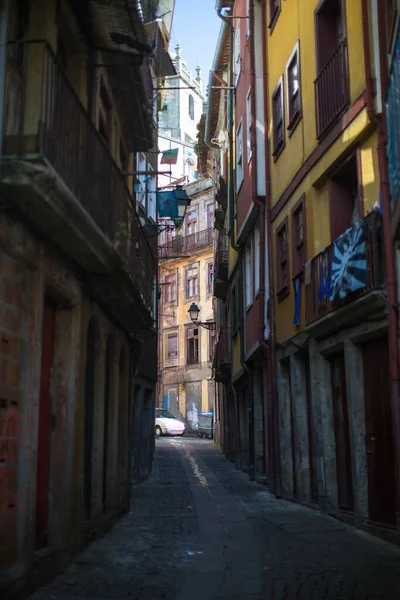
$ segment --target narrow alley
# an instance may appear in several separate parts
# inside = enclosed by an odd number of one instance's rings
[[[32,596],[31,600],[67,600],[75,597],[87,600],[110,598],[143,600],[159,598],[175,600],[220,599],[311,600],[334,599],[347,600],[394,599],[400,597],[400,550],[395,547],[311,509],[275,498],[261,485],[250,481],[225,458],[212,442],[187,437],[179,439],[157,439],[153,473],[147,481],[134,487],[131,510],[106,537],[93,543],[64,574]]]

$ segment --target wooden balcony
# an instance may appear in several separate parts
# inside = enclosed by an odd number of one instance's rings
[[[376,304],[386,303],[381,290],[384,285],[384,269],[382,219],[380,213],[372,212],[349,230],[362,227],[363,242],[358,256],[362,262],[357,264],[367,268],[359,270],[355,264],[346,263],[346,258],[341,255],[338,243],[342,236],[311,260],[309,279],[305,272],[305,294],[306,324],[308,328],[316,328],[321,327],[326,333],[331,329],[338,328],[359,321],[363,314],[371,312]],[[349,279],[361,272],[357,285],[349,285]],[[379,289],[376,298],[368,303],[367,296]],[[335,316],[330,326],[326,318],[335,312]],[[341,268],[334,269],[334,263]]]
[[[52,51],[44,41],[25,44],[21,69],[14,61],[10,61],[7,76],[5,115],[5,135],[1,185],[11,207],[15,206],[43,235],[55,243],[84,270],[93,276],[92,281],[104,300],[112,303],[120,319],[124,318],[121,312],[130,310],[133,318],[145,328],[152,320],[154,279],[157,267],[156,261],[146,236],[137,218],[132,201],[132,196],[118,167]],[[113,283],[117,272],[121,279],[119,292]]]
[[[213,245],[213,228],[209,228],[204,230],[190,234],[185,236],[177,237],[165,244],[159,246],[158,251],[158,255],[160,259],[168,259],[178,257],[182,257],[186,255],[190,255],[191,252]]]
[[[314,83],[315,89],[316,120],[317,130],[317,139],[320,140],[342,114],[349,105],[350,101],[348,67],[348,60],[347,41],[343,40],[336,49],[329,60],[320,71]]]

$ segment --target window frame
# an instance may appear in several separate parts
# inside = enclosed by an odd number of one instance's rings
[[[166,360],[167,362],[171,362],[176,360],[178,363],[179,353],[179,336],[178,331],[174,331],[172,332],[167,332],[166,337]],[[170,356],[169,353],[169,349],[168,347],[170,338],[176,338],[176,355],[174,356]]]
[[[200,364],[200,328],[193,325],[191,325],[186,328],[185,334],[186,346],[186,365],[191,366]],[[194,340],[193,345],[193,358],[190,358],[189,345],[189,340]],[[191,336],[190,334],[193,330],[193,335]],[[194,334],[195,330],[197,333],[196,335]]]
[[[241,71],[241,25],[240,20],[238,20],[238,23],[235,29],[234,50],[235,68],[234,75],[234,86],[237,87]]]
[[[289,286],[290,275],[289,240],[289,220],[287,216],[276,229],[276,255],[277,277],[277,292],[278,300],[281,301],[290,294],[290,284]],[[282,258],[281,249],[280,238],[284,231],[286,235],[286,256]],[[286,271],[286,284],[283,275],[283,268],[284,264]]]
[[[251,104],[252,98],[251,91],[252,93],[251,86],[247,92],[246,101],[246,142],[247,164],[251,163],[250,162],[252,157],[252,115]]]
[[[279,15],[281,11],[281,0],[269,0],[268,4],[269,10],[269,22],[268,27],[270,31],[270,35],[271,35],[278,19]]]
[[[189,94],[188,99],[188,111],[189,117],[193,122],[195,119],[195,112],[194,99],[192,94]]]
[[[199,298],[199,264],[197,261],[196,263],[192,263],[187,266],[185,270],[185,297],[186,301],[197,299]],[[194,288],[193,291],[196,292],[192,295],[189,295],[189,281],[193,281],[192,280],[196,282],[193,284]],[[196,268],[196,275],[188,277],[189,271],[195,270]]]
[[[285,127],[285,120],[284,97],[284,79],[282,74],[271,96],[272,110],[273,138],[273,152],[274,162],[276,162],[284,149],[286,144]],[[274,102],[279,95],[281,108],[282,130],[282,139],[277,140],[277,127],[275,107]]]
[[[211,362],[214,360],[215,350],[216,333],[215,330],[210,329],[208,332],[208,361]]]
[[[236,131],[235,146],[235,152],[236,174],[236,181],[237,191],[239,191],[244,179],[243,156],[243,121],[242,116]],[[238,167],[240,164],[240,171],[241,177],[239,182],[239,171]],[[241,142],[240,147],[238,144],[239,134]],[[239,155],[238,148],[240,148],[240,153]],[[240,161],[238,160],[240,155]]]
[[[304,267],[307,261],[307,238],[306,215],[306,197],[304,193],[293,207],[291,212],[292,222],[291,232],[292,234],[292,250],[293,272],[293,280],[304,274]],[[303,237],[301,241],[297,238],[297,233],[298,229],[296,219],[301,212],[302,214],[302,223]],[[303,261],[300,260],[300,254],[303,254]]]
[[[213,295],[214,287],[214,263],[212,262],[208,262],[207,265],[207,275],[206,284],[207,296]],[[210,277],[211,274],[211,279]]]
[[[245,13],[247,18],[246,21],[246,38],[248,41],[251,35],[250,10],[250,0],[246,0],[246,13]]]
[[[394,0],[393,1],[392,11],[389,11],[388,0],[385,0],[384,16],[385,20],[385,27],[387,47],[387,53],[390,55],[393,51],[393,45],[396,29],[396,25],[398,17],[398,3]]]
[[[288,122],[287,129],[289,133],[289,137],[292,135],[302,117],[302,105],[301,82],[300,53],[300,42],[298,39],[286,65],[286,99]],[[295,61],[297,62],[298,76],[298,109],[295,108],[295,104],[293,100],[294,96],[291,91],[291,80],[290,76],[291,68]]]
[[[254,285],[253,270],[254,266],[253,261],[253,238],[254,237],[250,236],[245,245],[245,285],[244,295],[245,299],[245,307],[247,311],[250,308],[252,304],[254,296]]]
[[[178,289],[177,272],[170,274],[166,274],[164,278],[164,287],[165,291],[164,298],[164,305],[176,305],[178,296]],[[175,287],[175,291],[174,298],[172,293],[173,287]],[[171,300],[168,300],[168,296],[170,296]]]

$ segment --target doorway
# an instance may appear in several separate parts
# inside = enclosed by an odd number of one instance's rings
[[[84,426],[84,462],[83,485],[84,516],[86,521],[89,521],[91,517],[92,493],[92,462],[93,442],[94,420],[95,373],[96,363],[96,328],[93,318],[89,324],[87,333],[86,348],[85,387]]]
[[[178,416],[179,409],[178,404],[178,392],[177,388],[171,388],[169,389],[168,390],[168,408],[174,415]]]
[[[48,545],[49,490],[50,480],[51,431],[52,402],[51,385],[51,377],[54,354],[55,320],[56,314],[56,303],[50,298],[45,296],[44,303],[42,334],[41,371],[40,386],[38,443],[37,456],[36,497],[36,549],[38,550]]]
[[[363,344],[364,390],[366,426],[366,441],[368,484],[368,516],[371,521],[392,525],[396,525],[395,463],[392,418],[388,338],[381,338]]]
[[[347,394],[346,379],[345,358],[343,351],[330,358],[331,382],[335,437],[338,498],[338,505],[340,509],[348,511],[353,511],[353,485],[351,461],[350,433]]]
[[[109,448],[109,435],[111,424],[110,397],[111,385],[111,370],[112,366],[111,359],[111,342],[109,338],[107,342],[106,352],[105,371],[104,398],[104,409],[103,432],[103,458],[102,481],[102,499],[103,515],[106,515],[108,500],[108,470]]]

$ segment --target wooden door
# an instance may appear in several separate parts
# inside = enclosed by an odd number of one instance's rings
[[[44,301],[44,306],[42,330],[42,345],[39,414],[38,442],[37,455],[36,500],[36,550],[48,546],[48,519],[51,441],[51,416],[52,412],[51,391],[51,376],[54,354],[54,345],[55,323],[56,305],[51,299],[46,297]]]
[[[368,480],[368,499],[369,517],[372,521],[395,525],[396,521],[395,466],[391,402],[390,370],[389,365],[389,351],[387,337],[377,340],[373,340],[363,345],[364,389],[366,424],[366,441]]]
[[[353,511],[353,488],[351,458],[350,438],[348,408],[346,382],[346,375],[344,351],[333,357],[330,362],[333,410],[335,433],[336,461],[337,471],[338,501],[339,509]]]
[[[177,388],[170,388],[168,391],[168,408],[174,415],[178,416],[179,411],[178,402],[178,392]]]

